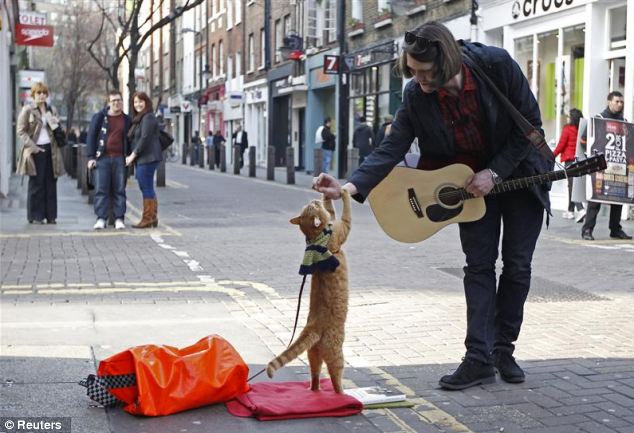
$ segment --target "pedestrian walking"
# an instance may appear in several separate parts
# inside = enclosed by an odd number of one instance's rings
[[[421,154],[418,168],[432,170],[456,163],[468,164],[475,173],[466,180],[464,187],[468,193],[485,198],[486,214],[478,221],[459,224],[460,239],[466,259],[464,286],[467,307],[466,354],[455,372],[440,379],[440,386],[447,389],[464,389],[475,385],[496,382],[496,368],[504,382],[517,383],[525,381],[525,374],[514,358],[513,354],[523,319],[524,304],[530,287],[532,257],[542,224],[544,212],[551,210],[547,186],[533,186],[524,190],[492,196],[486,196],[501,180],[551,171],[552,163],[545,158],[528,142],[491,88],[474,70],[474,63],[484,70],[524,117],[537,129],[541,129],[540,110],[528,83],[519,66],[503,49],[456,40],[444,25],[431,21],[405,33],[403,51],[399,63],[400,69],[406,78],[414,77],[404,88],[402,102],[391,129],[391,133],[351,176],[343,187],[331,176],[323,174],[314,179],[314,188],[332,199],[341,198],[341,189],[347,189],[356,200],[363,202],[372,189],[403,159],[414,138],[418,138]],[[501,239],[503,268],[496,285],[496,264]]]
[[[219,128],[217,130],[213,138],[213,143],[215,159],[216,167],[220,167],[220,148],[226,141]]]
[[[22,144],[17,165],[17,174],[29,176],[27,198],[27,219],[30,223],[43,224],[45,219],[48,224],[56,224],[57,212],[57,178],[65,173],[63,165],[63,156],[53,131],[60,127],[57,111],[46,103],[49,93],[48,87],[43,82],[36,82],[31,89],[31,96],[34,102],[25,105],[22,109],[17,121],[16,133]]]
[[[322,147],[323,151],[322,170],[323,173],[328,173],[330,168],[336,144],[335,143],[336,137],[331,131],[331,118],[327,117],[324,121],[323,128],[321,129]]]
[[[389,133],[389,128],[390,128],[393,121],[393,116],[390,114],[388,114],[384,116],[384,121],[382,125],[381,125],[377,134],[375,146],[379,146],[382,142],[385,136],[385,135]]]
[[[154,186],[154,175],[162,159],[162,152],[159,137],[160,125],[153,111],[152,101],[145,92],[136,92],[133,99],[134,115],[128,134],[128,138],[131,143],[132,151],[126,159],[126,167],[135,164],[135,174],[143,199],[143,210],[142,219],[136,224],[132,226],[135,228],[143,228],[156,227],[158,223],[158,203]]]
[[[373,148],[374,135],[370,126],[366,122],[366,118],[362,115],[359,120],[359,125],[355,129],[353,135],[353,146],[359,150],[359,163],[363,163],[364,159],[370,154]]]
[[[623,94],[617,91],[613,91],[608,94],[607,99],[608,105],[605,110],[596,116],[597,118],[613,119],[622,121],[626,121],[623,114],[624,104]],[[614,204],[610,204],[610,210],[609,223],[610,237],[614,239],[629,240],[633,237],[624,232],[620,223],[622,211],[622,205]],[[597,202],[589,201],[587,207],[587,211],[584,224],[582,228],[582,239],[587,240],[594,240],[593,231],[596,224],[597,216],[601,207],[601,203]]]
[[[575,160],[577,144],[579,122],[583,115],[581,111],[573,107],[568,114],[568,122],[563,129],[558,144],[553,152],[555,157],[560,156],[560,160],[564,163],[565,168],[568,168]],[[567,210],[561,216],[566,219],[576,219],[580,222],[584,217],[586,212],[581,202],[572,202],[572,197],[573,177],[567,178],[568,186],[568,194],[569,202]]]
[[[125,158],[131,151],[127,135],[130,125],[130,119],[123,111],[123,102],[121,93],[117,90],[111,90],[108,94],[108,105],[102,110],[93,115],[87,136],[88,169],[95,169],[95,187],[94,208],[97,220],[93,228],[97,230],[105,229],[111,204],[115,220],[115,229],[120,230],[125,228],[124,220],[126,209],[126,194],[127,170],[125,164]]]
[[[238,123],[236,127],[236,131],[232,135],[233,146],[238,145],[240,149],[240,168],[244,167],[244,153],[248,146],[248,137],[247,132],[242,130],[242,126]]]

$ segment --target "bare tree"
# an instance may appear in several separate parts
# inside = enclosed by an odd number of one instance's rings
[[[96,93],[94,83],[100,81],[105,74],[92,60],[86,48],[87,43],[91,41],[95,26],[99,23],[100,13],[87,7],[84,2],[70,2],[66,7],[64,12],[65,18],[63,24],[58,26],[58,40],[52,53],[53,57],[50,63],[50,82],[57,91],[63,94],[63,103],[66,109],[66,131],[72,126],[77,116],[81,119],[84,109],[82,104],[88,93]]]
[[[160,16],[157,21],[153,21],[158,11],[163,10],[163,5],[166,0],[129,0],[122,3],[118,2],[121,6],[116,11],[108,10],[106,6],[113,3],[105,0],[95,0],[102,13],[100,26],[97,33],[88,47],[88,51],[98,65],[107,73],[114,88],[119,89],[120,85],[118,73],[124,59],[128,60],[129,67],[127,84],[130,97],[136,90],[136,85],[134,73],[137,65],[140,52],[144,44],[155,31],[172,22],[185,12],[201,4],[205,0],[185,0],[183,5],[175,8],[166,16]],[[114,52],[114,56],[110,62],[105,62],[95,48],[97,42],[109,28],[117,34]],[[148,11],[146,18],[140,19],[143,11]]]

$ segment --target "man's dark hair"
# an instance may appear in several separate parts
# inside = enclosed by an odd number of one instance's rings
[[[326,117],[324,120],[324,124],[331,122],[331,117]]]
[[[112,89],[108,91],[107,98],[109,102],[110,96],[122,96],[122,94],[119,90],[115,89]]]
[[[608,94],[607,99],[609,101],[613,101],[611,100],[615,98],[613,97],[619,97],[623,98],[623,94],[621,92],[617,91],[613,91]]]
[[[417,38],[426,40],[430,42],[426,48],[421,50],[418,43],[409,44],[405,43],[403,47],[403,51],[398,63],[398,71],[406,78],[412,78],[413,76],[407,65],[407,55],[411,56],[418,61],[423,62],[433,62],[434,64],[436,79],[438,84],[442,85],[459,73],[462,65],[462,51],[449,29],[442,24],[436,21],[432,21],[423,24],[411,31]]]
[[[359,119],[359,122],[364,123],[366,122],[366,118],[365,116],[361,116]]]
[[[570,120],[569,124],[573,125],[577,127],[579,126],[580,119],[584,116],[583,115],[581,111],[575,108],[572,108],[569,113]]]

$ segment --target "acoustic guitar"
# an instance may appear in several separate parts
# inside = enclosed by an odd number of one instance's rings
[[[465,164],[454,164],[440,169],[427,171],[403,166],[396,166],[386,178],[373,189],[368,197],[370,205],[376,219],[384,232],[393,239],[406,243],[413,243],[425,240],[446,226],[453,223],[476,221],[483,217],[486,210],[484,197],[475,197],[463,188],[466,180],[475,172]],[[488,195],[511,191],[545,183],[588,174],[604,170],[607,166],[603,153],[599,153],[582,160],[578,160],[567,168],[533,176],[508,180],[495,185]]]

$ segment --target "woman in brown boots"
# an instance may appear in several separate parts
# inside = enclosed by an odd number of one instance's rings
[[[138,92],[133,95],[134,115],[131,127],[127,135],[132,144],[133,151],[126,159],[126,165],[136,164],[135,174],[143,197],[143,215],[141,221],[132,227],[141,228],[157,227],[158,223],[157,210],[157,200],[154,188],[154,175],[162,159],[162,153],[159,138],[159,124],[153,112],[152,102],[145,92]]]

